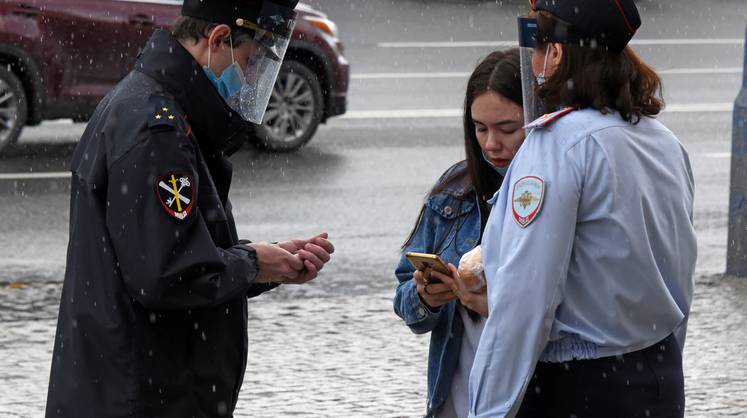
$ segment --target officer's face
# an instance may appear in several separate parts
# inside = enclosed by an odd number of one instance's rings
[[[221,74],[227,67],[231,65],[234,59],[241,67],[242,72],[246,72],[249,60],[257,44],[253,41],[247,41],[242,43],[238,46],[234,46],[233,51],[233,56],[232,58],[230,46],[226,44],[222,46],[223,50],[221,54],[216,54],[215,58],[212,59],[213,62],[211,66],[217,74]]]
[[[496,167],[504,167],[508,166],[524,140],[524,131],[523,110],[521,106],[492,91],[488,91],[476,97],[473,102],[471,108],[472,118],[475,128],[477,140],[485,155]]]
[[[234,55],[236,60],[239,64],[244,72],[246,72],[249,61],[252,56],[256,50],[261,47],[257,43],[252,40],[242,42],[239,46],[234,48]]]

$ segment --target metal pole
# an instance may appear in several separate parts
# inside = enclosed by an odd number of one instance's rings
[[[731,172],[729,218],[727,253],[727,274],[742,277],[747,277],[747,40],[745,46],[745,51],[742,88],[735,102],[733,117]]]

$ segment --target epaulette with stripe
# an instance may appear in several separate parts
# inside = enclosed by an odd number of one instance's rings
[[[563,109],[552,113],[546,114],[542,116],[525,126],[524,129],[544,128],[548,126],[557,120],[566,115],[576,110],[574,107],[567,107]]]

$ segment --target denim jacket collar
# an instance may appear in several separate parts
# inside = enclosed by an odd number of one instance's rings
[[[476,202],[473,191],[468,193],[445,190],[427,199],[425,205],[446,219],[453,219],[468,213],[474,209]]]

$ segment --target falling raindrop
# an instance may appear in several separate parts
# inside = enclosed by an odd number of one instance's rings
[[[223,401],[219,401],[217,405],[217,411],[218,415],[222,416],[226,415],[228,410],[227,403]]]

